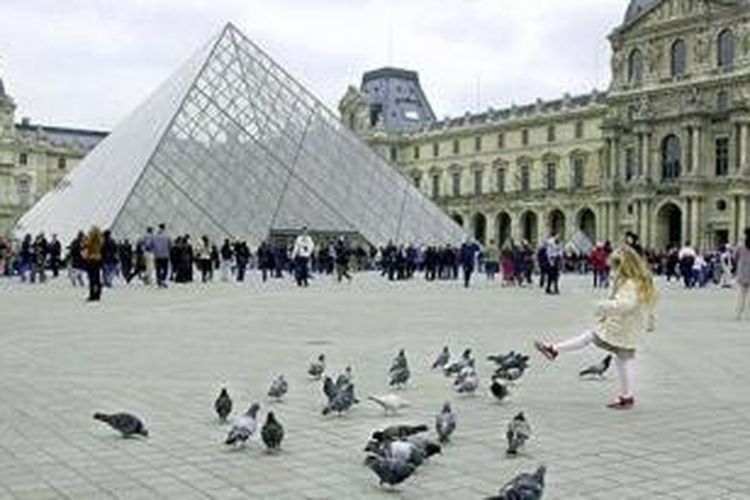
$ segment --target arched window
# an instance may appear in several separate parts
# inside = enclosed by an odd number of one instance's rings
[[[681,147],[679,138],[673,134],[666,137],[662,144],[662,176],[664,180],[675,179],[680,176],[681,166]]]
[[[671,75],[674,77],[684,75],[686,70],[686,45],[683,39],[678,39],[673,44],[671,50]]]
[[[643,64],[642,55],[639,49],[634,49],[630,54],[628,60],[628,82],[637,82],[641,81],[643,72]]]
[[[717,57],[717,63],[720,68],[727,68],[733,66],[734,62],[734,37],[732,31],[729,29],[725,29],[719,34],[717,42],[717,48],[718,52]]]

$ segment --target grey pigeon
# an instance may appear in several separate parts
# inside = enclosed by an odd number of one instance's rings
[[[147,438],[149,434],[142,421],[137,417],[131,414],[123,412],[112,414],[106,414],[98,412],[93,415],[93,418],[106,423],[119,432],[120,432],[123,438],[131,437],[136,435],[140,435]]]
[[[407,383],[410,377],[410,372],[408,366],[404,366],[400,368],[390,372],[390,378],[389,385],[393,387],[399,388],[403,388]]]
[[[320,379],[323,374],[325,370],[325,354],[320,354],[317,359],[318,360],[311,363],[308,369],[308,375],[315,379]]]
[[[436,454],[440,454],[442,451],[441,445],[431,440],[419,435],[414,435],[407,438],[406,441],[415,447],[420,457],[424,460],[429,458]]]
[[[517,414],[509,424],[506,435],[508,447],[506,452],[508,456],[515,456],[518,454],[518,450],[521,448],[531,435],[531,428],[527,421],[523,412]]]
[[[273,412],[269,412],[266,418],[266,421],[261,430],[261,438],[269,451],[274,451],[279,449],[284,436],[284,430],[282,425],[277,421]]]
[[[612,355],[608,354],[602,361],[587,368],[581,371],[579,374],[580,377],[593,376],[603,377],[608,370],[611,364],[612,359]]]
[[[247,411],[241,416],[236,418],[229,432],[225,441],[226,445],[245,444],[257,428],[257,413],[260,409],[260,405],[254,402]]]
[[[450,359],[450,353],[449,348],[446,344],[443,348],[441,352],[437,357],[432,366],[432,369],[444,368],[448,363]]]
[[[222,388],[219,395],[216,400],[214,404],[215,411],[218,415],[220,420],[225,422],[232,409],[232,401],[228,393],[226,388]]]
[[[465,367],[470,366],[474,367],[474,360],[472,356],[472,352],[470,348],[467,348],[462,354],[460,358],[450,363],[444,367],[444,374],[447,376],[454,376],[459,374]]]
[[[340,374],[336,380],[335,385],[338,387],[342,387],[348,384],[353,382],[352,370],[351,366],[347,366],[344,371],[344,372]]]
[[[385,484],[393,486],[401,483],[413,474],[416,469],[415,466],[407,461],[400,460],[390,457],[384,457],[376,455],[369,455],[365,461],[365,465],[373,471],[378,476],[381,487]]]
[[[391,366],[389,370],[389,373],[403,369],[408,367],[408,363],[404,349],[401,349],[396,356],[392,362]]]
[[[349,384],[344,387],[335,390],[333,397],[329,398],[328,404],[323,408],[322,413],[324,416],[335,411],[339,416],[343,413],[349,410],[352,406],[358,402],[354,394],[354,384]]]
[[[288,391],[288,383],[283,375],[279,375],[279,377],[273,381],[269,389],[268,394],[269,397],[274,398],[278,400],[284,397]]]
[[[390,426],[382,430],[374,431],[371,438],[379,442],[397,439],[404,439],[413,435],[428,431],[427,425],[422,424],[418,425],[398,425]]]
[[[450,404],[446,402],[443,407],[441,412],[437,415],[436,419],[435,428],[440,442],[443,443],[449,441],[451,434],[455,431],[456,425],[456,420],[455,416],[452,412]]]
[[[488,498],[485,500],[540,500],[543,494],[545,483],[546,468],[541,466],[533,473],[521,473],[503,486],[497,495]]]
[[[502,383],[499,379],[493,377],[492,382],[490,386],[490,391],[497,400],[501,401],[507,397],[509,393],[507,386]]]
[[[464,368],[456,382],[456,389],[458,393],[474,394],[479,386],[479,379],[475,370],[472,367],[468,366]]]

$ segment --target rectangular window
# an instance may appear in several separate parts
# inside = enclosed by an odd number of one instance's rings
[[[461,176],[459,172],[454,172],[452,175],[452,194],[455,198],[461,196]]]
[[[415,146],[414,148],[413,155],[415,160],[419,160],[420,158],[420,148],[419,146]]]
[[[476,152],[480,152],[482,149],[482,138],[481,136],[477,136],[476,138],[475,136],[475,150]]]
[[[575,135],[576,139],[582,139],[584,136],[584,122],[582,121],[577,121],[575,127]]]
[[[522,165],[520,168],[520,181],[521,185],[520,187],[522,192],[527,194],[530,190],[530,165]]]
[[[419,190],[420,188],[421,190],[421,175],[415,175],[413,178],[413,183],[415,188]]]
[[[498,168],[496,174],[497,193],[505,193],[506,174],[506,170],[503,168]]]
[[[723,138],[717,138],[715,146],[716,146],[715,156],[716,168],[716,176],[719,177],[727,176],[729,172],[729,139],[725,137]]]
[[[59,157],[58,160],[58,169],[65,169],[67,164],[66,162],[66,158],[64,157]]]
[[[497,137],[497,145],[498,149],[503,149],[505,146],[505,138],[504,133],[499,133]]]
[[[437,158],[439,155],[439,143],[434,143],[433,146],[433,157]]]
[[[584,162],[583,158],[578,157],[573,159],[573,185],[575,189],[580,189],[584,187],[584,183],[585,179],[584,177],[585,173],[584,168]]]
[[[547,190],[553,191],[557,189],[557,165],[554,163],[548,163],[546,170]]]
[[[474,173],[474,191],[475,195],[481,195],[483,192],[483,172],[480,170],[476,170]]]
[[[432,177],[432,198],[436,198],[440,197],[440,178],[439,174],[434,174]]]
[[[453,143],[453,154],[457,155],[460,154],[460,144],[459,140],[454,140]]]
[[[625,180],[628,182],[632,180],[635,176],[635,151],[633,147],[625,149],[625,163],[624,167],[625,173]]]
[[[528,129],[524,129],[521,134],[522,144],[523,145],[528,145],[529,143],[529,131]]]
[[[19,164],[23,166],[26,166],[28,163],[28,154],[26,153],[20,153],[19,158]]]
[[[556,129],[554,125],[550,125],[547,129],[547,142],[555,142],[556,138]]]
[[[390,149],[390,158],[391,162],[396,162],[398,159],[398,155],[397,148],[394,146],[393,145]]]

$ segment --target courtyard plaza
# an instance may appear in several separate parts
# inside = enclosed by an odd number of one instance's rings
[[[750,499],[750,323],[732,321],[736,292],[714,288],[689,292],[661,281],[656,331],[647,335],[638,356],[637,408],[629,412],[613,412],[603,407],[617,392],[614,369],[604,381],[581,381],[576,372],[604,356],[597,348],[564,356],[551,365],[532,350],[533,339],[567,337],[591,326],[595,304],[607,291],[592,291],[589,277],[564,276],[562,296],[546,296],[537,288],[507,289],[480,276],[468,291],[458,282],[389,282],[374,274],[358,274],[350,285],[318,276],[308,289],[297,289],[289,278],[262,284],[255,274],[250,283],[173,286],[164,291],[137,285],[105,290],[102,304],[86,304],[84,289],[73,289],[65,278],[37,286],[0,279],[0,499],[309,498],[485,498],[516,474],[544,464],[548,467],[545,499],[626,499],[631,498]],[[399,423],[427,423],[434,438],[433,420],[445,401],[451,401],[459,423],[451,442],[393,493],[379,487],[377,477],[363,465],[364,446],[372,430]],[[271,409],[287,430],[281,453],[269,455],[256,435],[245,449],[229,450],[223,443],[227,427],[218,422],[211,405],[224,384],[234,400],[234,416],[254,401],[261,402],[260,424]],[[351,363],[359,404],[342,417],[320,415],[325,401],[320,382],[309,380],[306,367],[320,352],[327,354],[327,369],[334,377]],[[428,368],[444,343],[457,355],[467,346],[474,350],[482,386],[474,397],[454,393],[450,379]],[[487,388],[492,368],[485,355],[511,350],[532,354],[531,367],[502,404],[494,401]],[[401,394],[412,406],[387,418],[366,396],[387,393],[387,368],[399,348],[405,348],[413,377]],[[123,410],[141,416],[151,432],[147,439],[123,439],[91,416],[96,411],[114,412]],[[523,453],[516,459],[505,458],[505,431],[509,419],[524,410],[534,432]],[[265,396],[272,379],[283,373],[290,382],[289,395],[281,402],[269,402]]]

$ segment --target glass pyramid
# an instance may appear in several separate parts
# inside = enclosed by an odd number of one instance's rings
[[[20,219],[15,233],[55,232],[67,242],[79,231],[94,224],[111,229],[119,237],[136,237],[146,228],[164,221],[172,234],[206,234],[213,238],[244,238],[256,246],[272,231],[294,231],[305,225],[316,231],[357,233],[371,243],[379,246],[390,240],[403,243],[456,243],[466,236],[457,225],[386,162],[339,122],[327,108],[230,23],[189,59],[167,82],[129,116],[57,187]]]

